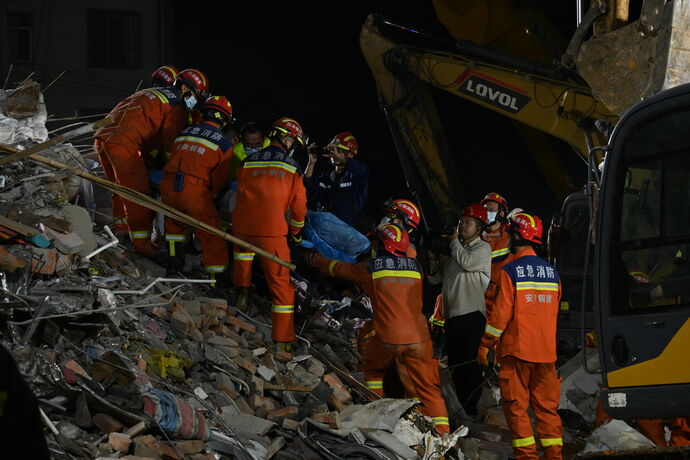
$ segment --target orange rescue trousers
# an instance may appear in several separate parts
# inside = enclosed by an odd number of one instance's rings
[[[220,215],[214,204],[213,197],[213,191],[209,189],[206,183],[192,176],[186,176],[182,192],[174,192],[174,174],[166,173],[161,182],[160,191],[163,202],[192,217],[216,228],[220,228]],[[225,240],[206,231],[198,229],[193,230],[202,247],[202,263],[211,276],[225,271],[228,263],[228,249]],[[172,257],[176,255],[176,245],[184,243],[186,226],[178,221],[166,216],[165,221],[166,240],[169,245],[169,252]]]
[[[421,414],[432,417],[437,433],[441,434],[450,432],[447,410],[441,394],[438,361],[433,359],[431,339],[418,343],[397,345],[385,343],[376,336],[366,342],[363,363],[363,371],[367,387],[377,394],[383,397],[383,380],[389,368],[398,361],[405,367],[419,399],[423,405],[420,409]]]
[[[137,151],[132,150],[119,144],[103,142],[96,138],[95,145],[99,155],[99,159],[109,180],[130,188],[145,194],[150,194],[149,172],[144,161]],[[153,211],[143,206],[123,199],[114,193],[112,198],[113,216],[117,225],[116,229],[122,231],[128,231],[134,243],[149,241],[152,224],[155,215]]]
[[[512,444],[517,460],[539,459],[533,429],[527,410],[530,405],[533,409],[539,441],[544,451],[544,459],[549,460],[562,459],[562,430],[561,419],[557,412],[560,395],[560,382],[556,374],[555,363],[539,363],[523,361],[512,356],[506,356],[501,359],[499,374],[499,383],[506,421],[513,434]]]
[[[296,340],[294,328],[294,303],[295,295],[294,288],[290,279],[290,273],[289,269],[261,256],[262,265],[272,299],[272,339],[276,342],[292,342]],[[236,245],[233,254],[233,271],[234,287],[239,288],[247,288],[251,285],[252,267],[252,262],[256,254]],[[252,244],[286,261],[290,261],[290,252],[287,242],[286,236],[250,236],[235,232],[235,236],[242,240]]]

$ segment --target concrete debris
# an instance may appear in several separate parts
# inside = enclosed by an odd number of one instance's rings
[[[594,430],[589,438],[585,447],[582,453],[588,453],[602,451],[618,451],[629,450],[646,447],[654,447],[654,443],[622,420],[612,420],[604,424]]]

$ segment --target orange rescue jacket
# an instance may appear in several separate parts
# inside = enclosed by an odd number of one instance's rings
[[[419,343],[430,339],[429,331],[422,310],[422,274],[420,265],[415,259],[408,257],[398,257],[386,254],[367,261],[354,264],[330,260],[316,253],[312,260],[316,267],[332,276],[350,280],[358,283],[371,299],[373,308],[373,328],[377,336],[384,342],[395,345]]]
[[[211,123],[201,123],[184,129],[175,140],[171,156],[163,170],[168,174],[174,174],[178,171],[202,181],[217,195],[229,180],[232,155],[231,150],[231,144],[220,128]]]
[[[499,280],[499,292],[495,305],[489,314],[481,344],[489,349],[498,342],[498,358],[513,356],[525,361],[547,363],[556,362],[556,329],[561,287],[559,276],[555,268],[535,254],[532,248],[523,248],[515,255],[515,259],[502,268]]]
[[[104,143],[113,143],[122,145],[131,149],[133,153],[139,151],[147,153],[156,149],[168,155],[172,152],[174,140],[187,124],[187,110],[183,99],[176,87],[152,88],[139,91],[131,95],[116,105],[111,111],[108,116],[114,119],[114,124],[98,130],[94,136]]]
[[[248,156],[237,172],[237,203],[232,216],[233,230],[246,235],[255,236],[286,236],[289,228],[290,234],[297,234],[302,230],[307,211],[306,204],[306,192],[297,162],[278,146],[271,145],[261,151]]]
[[[491,246],[492,258],[490,282],[485,292],[485,298],[487,302],[487,311],[492,307],[498,294],[498,283],[502,267],[513,259],[509,249],[509,244],[511,237],[504,225],[496,232],[491,233],[483,232],[481,238]]]

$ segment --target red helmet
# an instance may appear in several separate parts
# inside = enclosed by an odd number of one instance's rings
[[[287,117],[281,117],[273,123],[271,131],[269,133],[269,138],[278,135],[288,136],[293,138],[303,145],[304,141],[303,137],[304,135],[303,131],[299,123],[294,119]]]
[[[477,219],[481,221],[482,226],[487,223],[488,216],[487,211],[482,204],[477,203],[473,203],[464,208],[462,212],[461,216],[466,217],[472,217]]]
[[[390,199],[384,203],[384,212],[397,215],[395,216],[402,219],[406,227],[413,229],[417,229],[421,220],[421,214],[417,205],[409,200],[401,199],[392,200]]]
[[[342,132],[337,134],[330,143],[340,148],[350,152],[355,156],[358,152],[358,143],[356,139],[351,132]]]
[[[208,97],[210,86],[207,77],[202,71],[195,69],[185,69],[178,73],[175,79],[175,85],[181,84],[185,84],[200,95],[205,99]]]
[[[406,231],[394,224],[385,224],[377,229],[377,238],[382,244],[385,250],[390,253],[397,256],[405,256],[409,246],[409,236]]]
[[[152,85],[156,87],[163,86],[171,86],[174,82],[177,75],[180,71],[174,66],[170,65],[166,65],[158,68],[152,73],[151,77]]]
[[[506,213],[508,209],[508,204],[506,199],[498,193],[492,192],[486,195],[480,202],[481,205],[485,205],[489,201],[494,201],[498,203],[503,209]]]
[[[542,244],[542,238],[543,226],[539,217],[522,212],[521,212],[514,215],[512,219],[511,228],[521,236],[525,240],[538,244]]]
[[[203,115],[208,111],[212,112],[212,117],[217,120],[226,123],[232,122],[233,118],[232,111],[233,113],[232,107],[228,99],[224,96],[213,96],[208,98],[200,109]]]

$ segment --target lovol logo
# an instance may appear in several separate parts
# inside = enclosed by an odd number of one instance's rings
[[[515,113],[519,112],[531,99],[527,96],[479,77],[472,75],[459,86],[458,91],[496,107]]]

